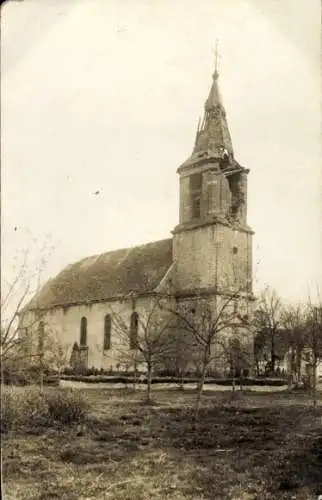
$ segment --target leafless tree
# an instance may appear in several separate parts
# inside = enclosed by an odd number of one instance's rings
[[[305,334],[307,327],[307,315],[308,311],[306,306],[298,304],[296,305],[290,305],[283,308],[281,312],[281,321],[282,333],[284,336],[284,344],[288,350],[287,354],[288,366],[288,381],[289,389],[292,389],[293,384],[298,385],[301,378],[301,373],[302,359],[304,354],[305,342]]]
[[[306,376],[306,382],[312,393],[314,407],[316,406],[317,376],[317,369],[322,357],[322,305],[318,298],[314,304],[309,296],[307,303],[294,306],[285,307],[280,318],[285,329],[285,334],[288,344],[288,357],[289,373],[290,377],[289,382],[289,388],[292,388],[293,376],[298,384],[302,375],[302,365],[304,365],[307,371]]]
[[[274,374],[276,365],[276,340],[280,328],[281,322],[282,303],[281,300],[275,291],[268,287],[267,286],[260,296],[257,308],[254,315],[253,327],[259,335],[263,336],[263,342],[268,340],[270,344],[270,371]]]
[[[197,365],[198,367],[198,357],[196,348],[196,344],[193,337],[190,332],[187,332],[183,321],[172,313],[173,315],[173,320],[167,334],[168,336],[168,342],[169,348],[160,359],[160,371],[164,370],[177,378],[179,387],[182,391],[184,388],[184,380],[188,370]]]
[[[31,349],[32,333],[38,326],[45,314],[44,310],[37,306],[37,294],[41,287],[43,275],[49,254],[48,244],[46,243],[40,250],[40,258],[38,255],[36,264],[31,262],[31,252],[29,249],[22,251],[20,255],[14,258],[14,264],[9,272],[10,278],[7,277],[7,272],[2,278],[1,317],[1,347],[0,352],[2,381],[4,369],[9,366],[23,366],[29,364],[33,358],[39,358],[39,353],[36,349]],[[32,314],[27,305],[33,297],[35,303]]]
[[[117,313],[111,309],[112,320],[114,329],[118,338],[116,347],[118,352],[118,359],[121,363],[136,369],[143,366],[146,372],[147,384],[147,401],[151,401],[151,389],[153,372],[165,356],[169,355],[173,348],[172,342],[172,338],[169,334],[169,330],[174,326],[172,314],[164,309],[164,303],[168,302],[168,298],[162,295],[156,295],[150,301],[150,305],[146,310],[139,313],[135,310],[132,311],[131,319],[127,317],[129,313]]]
[[[317,405],[317,368],[322,359],[322,304],[320,299],[314,304],[309,297],[307,305],[307,319],[303,342],[304,345],[303,354],[309,370],[309,381],[312,392],[313,404],[315,408]]]
[[[194,340],[195,350],[195,360],[199,365],[200,369],[194,413],[194,421],[198,422],[201,401],[206,375],[209,369],[213,364],[225,362],[224,338],[248,322],[247,315],[241,316],[235,305],[241,294],[240,289],[220,299],[216,296],[211,302],[206,298],[200,297],[188,302],[179,303],[176,309],[171,311],[179,318],[185,330],[190,333]]]
[[[234,327],[232,336],[227,338],[224,337],[218,341],[222,348],[224,355],[229,367],[229,374],[232,378],[232,391],[235,391],[236,378],[239,378],[240,384],[240,390],[243,390],[243,378],[246,373],[249,373],[252,366],[252,355],[250,355],[252,348],[252,341],[245,342],[245,327],[249,334],[249,322],[243,319],[242,320],[242,328]]]

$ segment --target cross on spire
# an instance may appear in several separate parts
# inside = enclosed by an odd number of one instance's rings
[[[202,122],[198,126],[195,140],[194,153],[202,151],[212,151],[212,153],[221,157],[223,150],[226,150],[233,159],[233,148],[225,111],[220,95],[218,83],[218,62],[219,58],[218,47],[218,40],[216,40],[215,50],[213,50],[215,66],[211,86],[208,97],[205,103],[205,110]]]
[[[216,41],[215,50],[212,51],[215,57],[215,65],[214,78],[217,78],[218,76],[218,57],[219,59],[218,50],[218,39],[216,39]]]

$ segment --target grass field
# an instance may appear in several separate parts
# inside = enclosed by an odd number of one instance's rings
[[[313,415],[306,395],[282,393],[237,393],[233,401],[229,392],[207,392],[204,397],[197,437],[191,425],[191,415],[194,396],[193,392],[157,391],[155,404],[147,405],[142,402],[143,393],[118,390],[84,389],[90,402],[91,410],[84,428],[45,429],[41,427],[2,435],[5,500],[80,500],[101,499],[130,500],[236,499],[240,500],[291,499],[317,499],[322,492],[322,405]]]

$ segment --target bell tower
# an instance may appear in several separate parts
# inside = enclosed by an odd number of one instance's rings
[[[218,85],[219,77],[216,64],[209,94],[204,106],[203,119],[199,120],[192,154],[178,169],[180,188],[179,224],[174,228],[174,260],[176,264],[175,278],[177,291],[187,295],[195,293],[220,294],[242,288],[246,294],[252,294],[252,230],[247,224],[247,178],[249,170],[239,164],[235,158],[225,110],[221,98]]]

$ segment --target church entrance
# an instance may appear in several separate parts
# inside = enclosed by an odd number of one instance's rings
[[[88,347],[86,346],[79,346],[77,342],[75,342],[73,346],[73,347],[70,360],[70,365],[73,370],[77,373],[85,373],[88,368]]]

